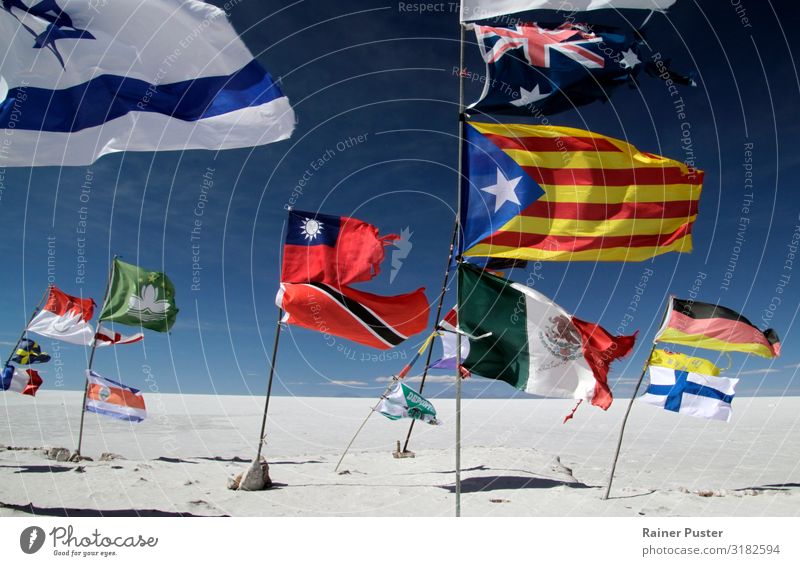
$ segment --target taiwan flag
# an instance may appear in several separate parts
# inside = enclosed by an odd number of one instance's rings
[[[376,227],[363,221],[352,218],[297,211],[290,211],[284,249],[281,282],[286,283],[323,283],[339,287],[358,282],[369,281],[380,273],[380,265],[384,258],[384,247],[400,237],[396,234],[380,236]]]

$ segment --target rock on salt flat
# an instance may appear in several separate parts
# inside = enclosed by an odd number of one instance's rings
[[[6,420],[0,431],[0,467],[0,515],[39,514],[62,515],[122,515],[347,516],[452,516],[454,504],[454,400],[433,399],[444,425],[435,427],[418,424],[410,446],[417,458],[396,460],[391,455],[396,440],[404,439],[409,421],[392,422],[378,415],[372,417],[337,474],[333,470],[343,449],[375,400],[275,397],[272,401],[265,452],[275,488],[264,492],[234,492],[226,489],[226,478],[245,471],[255,454],[263,397],[146,394],[149,418],[136,425],[87,414],[83,453],[94,462],[57,462],[46,458],[43,447],[75,447],[81,392],[42,391],[35,399],[8,393],[2,396]],[[478,516],[761,516],[800,515],[800,398],[736,398],[732,423],[727,424],[671,414],[643,404],[634,404],[610,501],[600,500],[626,401],[619,398],[607,413],[585,405],[567,425],[560,422],[574,404],[568,400],[463,400],[462,514]],[[99,461],[104,452],[123,456]]]

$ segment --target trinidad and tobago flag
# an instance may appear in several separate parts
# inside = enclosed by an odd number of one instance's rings
[[[684,345],[720,351],[734,351],[754,354],[766,358],[777,358],[780,353],[780,341],[776,332],[772,328],[762,331],[740,314],[725,307],[712,304],[679,299],[672,297],[667,316],[655,339],[657,341]]]
[[[426,329],[429,316],[428,304],[423,288],[408,294],[393,296],[380,296],[345,287],[336,288],[322,283],[312,283],[302,284],[282,283],[276,299],[277,306],[285,311],[284,322],[313,330],[328,336],[337,336],[368,346],[385,350],[398,345],[409,337]]]
[[[396,234],[380,237],[376,227],[358,219],[298,211],[290,211],[284,249],[281,282],[286,283],[306,283],[315,282],[338,286],[358,282],[369,281],[380,273],[380,264],[384,258],[384,246],[399,238]]]

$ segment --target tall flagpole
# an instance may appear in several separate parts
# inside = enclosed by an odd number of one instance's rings
[[[260,466],[261,457],[265,440],[266,428],[266,424],[272,389],[280,336],[282,329],[282,320],[284,315],[284,311],[280,306],[278,310],[272,354],[269,363],[269,372],[265,402],[256,457],[253,464],[255,466]],[[293,209],[289,207],[286,214],[290,215]],[[288,232],[288,218],[286,229]],[[284,233],[284,244],[286,237]],[[281,252],[281,263],[283,257]]]
[[[438,327],[449,278],[450,266],[452,260],[459,224],[457,215],[454,224],[453,231],[449,248],[448,257],[441,288],[434,323],[434,330]],[[433,346],[434,341],[432,339],[428,346],[428,351],[419,388],[419,394],[423,392],[432,356]],[[404,454],[407,450],[416,419],[412,419],[402,451]]]
[[[88,366],[87,370],[91,371],[93,367],[93,362],[97,344],[96,334],[99,333],[102,324],[99,320],[99,317],[104,310],[107,302],[115,270],[115,264],[118,256],[114,255],[112,259],[111,266],[102,304],[98,318],[98,323],[96,328],[95,335],[92,340],[92,345],[88,362]],[[73,457],[78,457],[81,455],[82,441],[84,428],[85,412],[85,408],[88,394],[89,380],[87,375],[85,379],[85,384],[83,396],[82,407],[79,429],[79,436],[77,448]]]
[[[10,364],[15,353],[18,348],[19,344],[26,335],[28,327],[33,319],[38,313],[40,309],[49,295],[52,285],[49,283],[42,297],[27,322],[18,340],[12,348],[11,352],[3,366],[4,368]]]
[[[460,250],[461,236],[460,232],[461,206],[461,190],[463,170],[463,148],[465,131],[464,98],[465,45],[465,28],[463,23],[459,21],[460,30],[459,95],[459,122],[458,163],[456,231]],[[456,463],[455,492],[455,517],[461,517],[461,406],[462,380],[460,371],[461,361],[461,335],[458,331],[456,339],[456,367],[455,371],[456,381]],[[459,283],[456,275],[456,292],[458,297]],[[457,321],[459,319],[457,306]]]
[[[621,426],[619,435],[606,489],[602,498],[603,500],[607,500],[610,494],[616,467],[620,452],[626,424],[634,402],[642,384],[653,353],[657,345],[655,338],[652,347],[644,363],[641,374],[635,389],[627,407]],[[663,321],[665,320],[670,308],[672,302],[670,297],[663,315],[661,324],[659,328],[663,325]]]
[[[276,357],[278,351],[279,339],[282,327],[281,321],[283,317],[283,309],[279,307],[272,354],[270,361],[270,368],[264,410],[262,418],[261,428],[258,447],[255,462],[260,463],[265,436],[266,423],[273,382]]]

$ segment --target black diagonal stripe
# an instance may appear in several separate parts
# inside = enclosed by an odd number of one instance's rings
[[[373,314],[366,308],[355,300],[348,297],[331,287],[321,283],[308,283],[308,285],[315,287],[319,289],[341,304],[354,317],[358,319],[367,326],[379,337],[387,343],[396,346],[403,342],[405,338]]]

